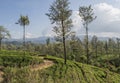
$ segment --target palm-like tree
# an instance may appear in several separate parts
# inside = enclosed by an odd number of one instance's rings
[[[20,26],[23,26],[23,42],[24,52],[25,54],[25,29],[26,25],[29,25],[30,21],[29,23],[29,19],[28,16],[23,16],[21,15],[17,23],[15,24],[20,24]]]
[[[2,46],[2,39],[10,38],[10,34],[8,30],[2,26],[0,26],[0,51],[2,49],[1,44]]]

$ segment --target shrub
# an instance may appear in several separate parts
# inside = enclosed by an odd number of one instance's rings
[[[4,78],[3,83],[27,83],[29,75],[29,71],[30,72],[29,68],[25,67],[20,68],[16,68],[6,67],[4,70]]]
[[[3,55],[5,56],[0,56],[0,64],[6,67],[8,66],[13,67],[21,67],[30,65],[34,64],[38,64],[42,62],[42,59],[30,56],[15,56],[9,55],[11,56],[7,55]]]
[[[120,67],[117,68],[117,73],[119,73],[120,75]]]

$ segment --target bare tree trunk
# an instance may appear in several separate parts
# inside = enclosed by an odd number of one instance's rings
[[[85,27],[86,27],[86,52],[87,60],[87,64],[89,64],[89,55],[88,42],[88,28],[87,23]]]
[[[97,42],[96,44],[96,48],[95,46],[96,52],[96,59],[97,57]]]
[[[65,36],[65,32],[64,28],[63,21],[60,23],[62,23],[63,35],[63,41],[64,53],[64,63],[65,65],[67,61],[66,54],[66,47]]]
[[[118,52],[117,53],[120,58],[120,51],[119,53],[120,49],[120,39],[118,37],[117,40],[117,44]]]
[[[25,24],[23,27],[23,46],[24,56],[25,54]]]
[[[120,58],[120,49],[119,40],[118,42],[118,54]]]
[[[103,51],[101,46],[101,57],[103,55]]]
[[[63,41],[64,51],[64,59],[65,59],[64,63],[66,64],[67,60],[66,55],[66,48],[65,37],[63,37]]]
[[[0,39],[0,52],[2,48],[2,39]]]

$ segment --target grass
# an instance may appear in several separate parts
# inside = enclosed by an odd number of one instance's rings
[[[64,63],[63,59],[60,59],[52,57],[48,57],[48,59],[52,59],[50,58],[54,59],[55,63],[56,62],[58,63],[52,68],[48,69],[48,71],[52,71],[53,70],[53,73],[54,71],[53,69],[56,69],[54,70],[58,73],[65,71],[67,72],[65,72],[63,78],[61,75],[61,79],[64,79],[65,82],[63,83],[68,83],[70,82],[65,79],[67,79],[71,81],[71,83],[110,83],[108,82],[115,83],[119,83],[120,79],[120,75],[115,73],[111,72],[108,70],[101,68],[95,67],[93,66],[80,63],[71,61],[68,60],[67,65],[64,65]],[[57,73],[55,73],[49,74],[48,72],[48,75],[53,76]],[[56,76],[55,75],[56,78],[54,79],[60,79]],[[68,77],[70,76],[70,78],[66,78]],[[59,76],[62,74],[57,75]],[[59,66],[62,65],[64,66]],[[69,79],[72,78],[74,79]],[[73,74],[73,78],[72,76]]]
[[[44,59],[50,60],[54,62],[55,64],[52,66],[48,68],[40,70],[35,71],[31,71],[29,66],[21,67],[22,68],[14,67],[5,67],[4,72],[4,79],[3,83],[119,83],[120,81],[120,74],[114,73],[115,72],[110,72],[108,69],[100,68],[93,66],[76,62],[74,61],[67,60],[67,64],[65,66],[64,61],[62,58],[59,58],[51,56],[46,56]],[[15,56],[17,55],[12,55]]]
[[[23,55],[23,52],[11,51],[1,51],[0,54],[1,52],[0,57],[0,65],[6,67],[8,66],[13,67],[20,67],[32,65],[37,64],[41,64],[39,63],[43,62],[42,58],[34,56],[30,56],[29,53],[26,52],[26,55]]]
[[[91,64],[102,68],[106,68],[113,72],[119,73],[120,75],[120,57],[117,55],[106,55],[102,56],[97,57],[97,58],[96,60],[95,58],[93,62],[95,62]]]

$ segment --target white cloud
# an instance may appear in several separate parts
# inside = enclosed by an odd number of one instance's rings
[[[97,18],[90,27],[91,32],[99,32],[97,33],[102,32],[110,32],[119,33],[120,31],[120,9],[112,6],[113,5],[110,5],[106,3],[102,3],[94,5],[93,9],[94,8],[95,15],[96,13]]]
[[[82,25],[82,20],[79,15],[79,11],[73,11],[72,18],[74,29],[75,31],[76,29],[76,31],[81,29]]]
[[[23,36],[23,33],[22,32],[18,32],[12,31],[12,37],[13,39],[17,39],[21,38],[22,40]],[[38,35],[31,33],[27,32],[25,35],[26,38],[35,38],[40,37]]]
[[[106,3],[102,3],[98,4],[94,6],[95,12],[98,16],[98,18],[102,18],[100,19],[105,21],[104,22],[106,21],[110,23],[110,22],[119,21],[120,21],[120,9],[118,8],[113,7],[113,6]]]
[[[54,37],[56,35],[53,31],[53,27],[52,29],[53,25],[45,29],[43,30],[45,31],[43,31],[41,36],[50,37]]]
[[[47,33],[43,36],[50,37],[54,37],[56,34],[51,30],[47,31]]]
[[[112,6],[112,5],[105,3],[100,3],[98,4],[97,4],[93,6],[92,6],[94,10],[94,12],[97,17],[97,19],[90,24],[89,27],[89,35],[93,36],[94,35],[95,35],[99,37],[120,37],[120,32],[119,34],[120,30],[120,9]],[[78,11],[74,11],[72,16],[73,20],[73,24],[75,28],[74,30],[77,32],[77,35],[85,35],[85,30],[82,26],[81,17],[80,19],[79,13]],[[83,31],[84,29],[84,33]]]
[[[88,34],[92,36],[95,35],[98,37],[106,37],[113,38],[114,37],[119,38],[120,37],[120,33],[110,32],[102,32],[98,33],[92,33]]]
[[[116,37],[120,37],[120,32],[119,34],[120,30],[120,9],[113,6],[109,4],[105,3],[100,3],[98,4],[97,4],[93,6],[92,6],[94,10],[94,12],[97,17],[97,19],[90,24],[89,27],[89,35],[91,36],[95,35],[99,37],[111,37],[109,38]],[[85,30],[82,25],[82,20],[79,15],[79,11],[73,11],[72,18],[74,28],[73,26],[73,28],[74,32],[75,30],[78,36],[81,35],[85,35]],[[42,36],[52,37],[56,35],[55,34],[52,30],[53,28],[48,29],[48,28],[44,30],[42,34]]]
[[[110,32],[101,32],[97,33],[95,32],[91,32],[90,31],[89,36],[93,36],[96,35],[98,37],[106,37],[113,38],[114,37],[119,38],[120,37],[120,33]],[[79,34],[79,36],[85,36],[86,34],[84,32],[83,34]]]
[[[11,31],[10,33],[12,38],[15,39],[17,39],[21,38],[21,34],[23,34],[21,32]]]
[[[120,0],[115,0],[116,2],[120,2]]]
[[[30,33],[27,32],[25,35],[26,38],[37,38],[38,36],[34,34]]]

